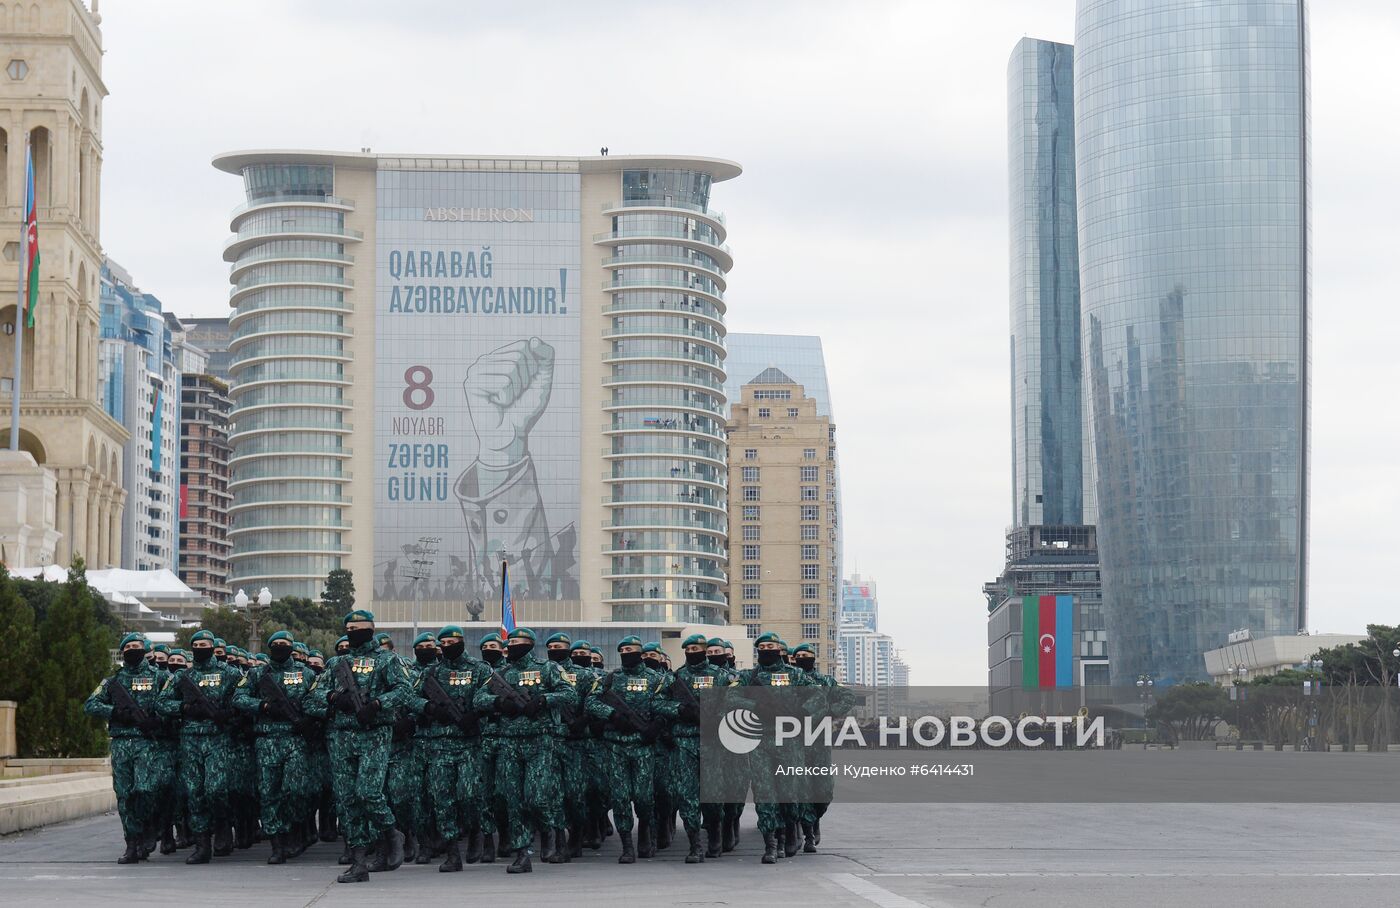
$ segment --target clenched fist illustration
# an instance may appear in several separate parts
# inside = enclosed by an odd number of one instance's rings
[[[500,347],[478,358],[468,370],[464,385],[466,399],[480,447],[478,459],[483,466],[490,468],[504,468],[520,462],[528,452],[528,436],[549,402],[553,382],[555,351],[551,346],[537,338],[533,337]]]

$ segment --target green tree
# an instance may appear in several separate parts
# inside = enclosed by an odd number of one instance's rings
[[[43,620],[38,624],[38,651],[30,697],[22,704],[17,717],[20,753],[42,757],[98,756],[107,752],[107,736],[100,723],[82,712],[83,701],[113,667],[111,653],[117,638],[107,625],[105,602],[87,585],[82,558],[74,558],[67,581],[49,603]]]
[[[355,602],[353,578],[351,571],[344,569],[334,569],[328,574],[321,599],[339,618],[352,610]]]
[[[1217,723],[1225,717],[1227,702],[1225,690],[1208,681],[1174,685],[1158,696],[1146,715],[1149,723],[1167,731],[1171,740],[1183,740],[1198,741],[1213,737]]]
[[[0,564],[0,628],[4,629],[7,641],[0,649],[0,699],[16,701],[21,703],[28,702],[36,666],[37,638],[34,609],[25,599],[4,567]]]

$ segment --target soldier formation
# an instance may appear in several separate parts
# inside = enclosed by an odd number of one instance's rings
[[[837,710],[849,708],[852,694],[815,669],[815,653],[806,643],[789,650],[772,632],[756,638],[756,667],[737,671],[730,642],[697,634],[683,640],[685,663],[673,672],[661,646],[626,636],[617,647],[621,668],[605,671],[600,648],[558,632],[545,640],[545,660],[535,658],[536,634],[527,628],[485,635],[471,654],[460,626],[417,635],[410,659],[395,654],[389,634],[375,632],[373,613],[359,608],[344,616],[345,632],[329,660],[281,630],[268,637],[266,653],[251,654],[202,629],[192,636],[190,651],[155,645],[134,632],[121,639],[122,666],[95,689],[83,708],[109,722],[113,779],[126,845],[120,865],[192,847],[185,863],[198,865],[266,839],[272,865],[294,859],[316,841],[344,840],[339,882],[365,882],[371,873],[437,861],[443,873],[509,858],[508,873],[531,873],[534,848],[546,863],[565,863],[617,836],[623,865],[670,847],[678,816],[688,842],[686,864],[716,859],[739,844],[742,804],[700,802],[698,690],[734,686],[822,686]],[[817,849],[826,804],[777,804],[754,779],[763,864]]]

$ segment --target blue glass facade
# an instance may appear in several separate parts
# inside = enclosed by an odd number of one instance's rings
[[[1303,0],[1158,0],[1151,5],[1125,0],[1080,0],[1074,66],[1084,367],[1097,499],[1106,624],[1114,644],[1113,683],[1130,683],[1146,672],[1167,683],[1204,678],[1203,651],[1223,645],[1230,630],[1247,627],[1257,636],[1291,634],[1306,625],[1308,466],[1309,259],[1307,24]]]
[[[1084,513],[1085,498],[1080,343],[1079,263],[1076,212],[1072,46],[1027,38],[1018,43],[1011,57],[1008,74],[1009,120],[1010,279],[1013,479],[1013,527],[1093,523]]]

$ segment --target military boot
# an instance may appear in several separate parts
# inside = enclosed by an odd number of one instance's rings
[[[344,883],[364,882],[369,880],[369,869],[366,862],[366,848],[362,846],[357,846],[351,849],[351,864],[349,868],[337,877],[337,882]]]
[[[572,845],[570,841],[568,830],[564,828],[554,828],[555,854],[557,859],[554,863],[570,863],[572,859]]]
[[[211,858],[211,835],[208,831],[201,833],[195,833],[194,850],[184,863],[191,865],[209,863]]]
[[[721,818],[721,848],[722,852],[727,853],[733,851],[737,844],[736,825],[738,824],[731,818]]]
[[[546,827],[540,831],[540,857],[543,863],[557,863],[556,856],[556,849],[553,832],[552,828]]]
[[[459,840],[449,840],[446,844],[446,857],[443,863],[438,868],[439,872],[454,872],[463,870],[463,860]]]
[[[771,831],[763,832],[764,846],[764,851],[761,859],[761,863],[766,864],[772,864],[776,863],[778,851],[777,837],[775,833]]]
[[[700,843],[700,836],[698,828],[694,828],[686,827],[686,833],[689,845],[689,852],[684,861],[689,864],[700,863],[704,861],[704,855]]]
[[[323,842],[333,842],[337,839],[336,824],[336,818],[333,805],[333,798],[329,792],[324,792],[320,798],[318,812],[319,826],[319,839]]]
[[[654,846],[655,850],[665,850],[670,847],[674,830],[668,816],[664,813],[659,816],[653,828]]]
[[[193,846],[193,840],[189,832],[186,821],[181,820],[175,824],[175,846],[178,851]]]
[[[518,849],[515,853],[514,861],[507,867],[507,873],[512,874],[532,872],[532,866],[528,847]]]
[[[271,844],[271,854],[267,860],[267,864],[272,865],[278,865],[286,863],[288,856],[285,843],[286,836],[283,834],[275,833],[270,836]]]
[[[817,852],[815,839],[815,835],[812,822],[802,821],[803,844],[802,851],[809,854]]]
[[[224,857],[230,855],[233,850],[233,839],[231,829],[227,821],[216,821],[212,839],[213,843],[213,856]]]
[[[481,860],[482,852],[482,836],[479,829],[473,829],[467,835],[467,843],[464,858],[465,864],[475,864]]]
[[[722,844],[720,831],[717,824],[713,824],[705,828],[707,843],[705,857],[711,859],[716,859],[720,857],[722,852]]]
[[[499,838],[496,848],[496,854],[497,858],[503,858],[512,857],[515,852],[509,846],[503,833]],[[498,830],[503,830],[507,828],[503,826],[498,826]]]
[[[601,848],[602,840],[601,822],[594,818],[590,818],[586,820],[583,828],[582,841],[583,847],[593,850],[597,850]]]
[[[569,849],[568,854],[570,859],[577,857],[582,857],[583,849],[583,830],[581,826],[575,826],[570,828],[568,833]]]
[[[497,858],[497,848],[494,833],[488,831],[482,833],[481,864],[494,863]]]
[[[615,831],[613,825],[605,810],[601,819],[601,836],[604,838],[612,836]]]
[[[741,817],[737,815],[731,819],[733,841],[734,847],[737,848],[741,840]]]
[[[162,855],[166,855],[173,854],[177,848],[173,827],[167,823],[162,826],[159,850]]]
[[[377,844],[375,857],[368,863],[368,871],[373,872],[383,872],[396,870],[402,865],[404,857],[403,842],[403,834],[395,828],[390,827]]]
[[[637,822],[637,856],[644,859],[654,858],[656,851],[655,845],[652,835],[651,821],[649,817],[644,818],[639,816]]]
[[[138,863],[141,859],[140,852],[140,836],[133,836],[129,835],[125,837],[126,847],[124,853],[118,858],[117,863],[123,865]]]
[[[813,841],[815,845],[819,845],[821,842],[821,821],[819,817],[812,822]]]
[[[351,847],[346,839],[342,853],[338,860],[338,864],[342,866],[347,866],[351,864],[353,860]]]
[[[404,832],[403,859],[405,863],[414,863],[420,847],[416,837],[411,830]],[[421,848],[431,854],[431,850],[427,842],[423,842]]]
[[[793,857],[798,853],[799,848],[796,822],[788,822],[783,829],[784,839],[784,857]]]
[[[634,847],[632,833],[629,831],[623,831],[619,830],[618,834],[622,848],[622,853],[618,860],[619,864],[630,864],[635,863],[637,856]]]

